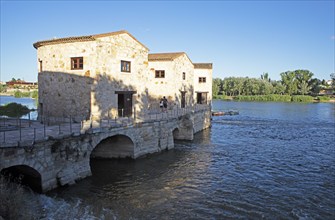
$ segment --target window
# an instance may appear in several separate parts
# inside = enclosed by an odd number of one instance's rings
[[[156,70],[155,73],[155,78],[165,78],[165,71],[163,70]]]
[[[184,71],[182,74],[182,79],[185,80],[186,78],[186,73]]]
[[[206,77],[199,77],[199,83],[206,83]]]
[[[39,65],[40,71],[38,72],[42,72],[43,70],[43,64],[42,60],[39,59]]]
[[[71,59],[71,69],[74,70],[79,69],[83,69],[83,57],[74,57],[72,58]]]
[[[128,61],[121,60],[121,72],[131,72],[131,63],[132,62]]]

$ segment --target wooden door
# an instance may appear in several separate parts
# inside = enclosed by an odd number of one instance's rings
[[[182,90],[181,95],[181,108],[185,108],[186,104],[186,92],[183,92]]]
[[[119,91],[118,96],[118,116],[121,117],[131,117],[132,115],[132,93],[120,93]]]

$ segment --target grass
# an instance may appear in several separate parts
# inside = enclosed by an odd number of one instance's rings
[[[315,99],[321,102],[328,102],[332,99],[328,96],[319,96]]]
[[[323,102],[328,102],[332,99],[328,96],[321,96],[315,97],[307,95],[292,95],[294,96],[286,95],[271,94],[267,95],[248,95],[250,96],[241,95],[233,97],[233,100],[238,101],[247,101],[268,102],[299,102],[306,103],[318,101]],[[221,95],[216,95],[218,96],[213,96],[213,100],[214,99],[228,100],[232,98],[227,96]]]
[[[14,97],[17,98],[28,97],[36,99],[38,98],[38,91],[36,90],[28,92],[24,92],[17,90],[14,93]]]
[[[294,95],[296,96],[292,96],[292,102],[314,102],[314,97],[310,96],[298,95]]]
[[[274,102],[291,102],[291,96],[287,95],[283,95],[271,94],[269,95],[261,95],[243,96],[237,96],[233,99],[239,101],[256,101],[265,102],[269,101]]]

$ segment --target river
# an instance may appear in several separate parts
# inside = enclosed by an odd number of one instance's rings
[[[213,110],[232,110],[239,111],[239,115],[213,117],[211,128],[196,134],[193,141],[176,142],[174,149],[135,160],[91,160],[92,176],[80,181],[74,185],[54,190],[44,195],[35,195],[34,199],[38,200],[37,204],[42,204],[44,212],[44,219],[335,219],[335,105],[331,103],[312,103],[308,104],[292,103],[213,101]],[[14,99],[18,102],[26,99]]]
[[[213,110],[238,110],[240,115],[213,117],[212,128],[196,134],[193,141],[177,142],[175,149],[135,160],[91,160],[91,167],[93,175],[72,186],[66,187],[49,192],[46,207],[57,207],[58,212],[65,218],[105,219],[271,219],[335,219],[335,213],[335,105],[330,103],[305,104],[289,103],[228,102],[213,101]],[[56,214],[50,213],[49,218],[55,218]]]
[[[0,106],[3,105],[13,102],[21,104],[26,106],[30,109],[37,109],[37,104],[35,99],[29,98],[16,98],[12,96],[0,96]],[[37,119],[37,111],[34,111],[30,112],[30,116],[29,115],[29,114],[22,116],[22,118],[27,119],[30,117],[30,118],[30,119],[35,120]]]

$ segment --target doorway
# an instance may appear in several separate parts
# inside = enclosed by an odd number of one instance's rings
[[[186,104],[186,92],[185,91],[181,91],[181,108],[185,108]]]
[[[207,104],[207,92],[197,92],[197,104]]]
[[[133,106],[132,95],[137,92],[131,91],[116,91],[118,92],[114,92],[118,95],[118,116],[121,117],[131,117],[133,112],[132,110]]]

